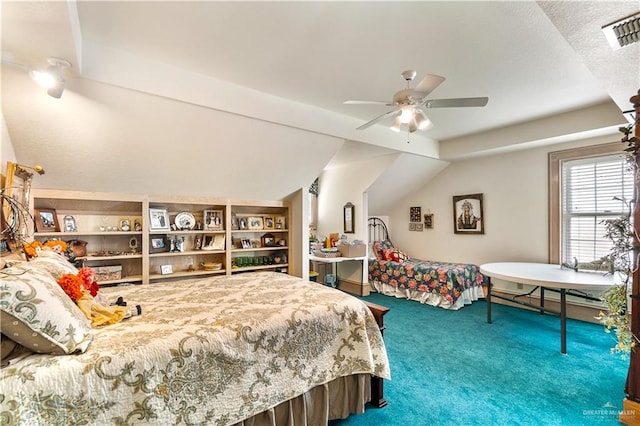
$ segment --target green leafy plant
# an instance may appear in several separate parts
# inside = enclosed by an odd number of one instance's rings
[[[640,339],[631,332],[631,315],[629,290],[635,265],[632,256],[639,251],[634,249],[634,241],[640,241],[631,220],[632,212],[636,200],[629,201],[621,200],[627,205],[627,214],[619,218],[605,221],[605,236],[614,244],[607,256],[607,260],[613,265],[613,270],[622,277],[622,283],[606,290],[602,295],[602,299],[607,306],[607,312],[600,312],[597,318],[605,327],[605,331],[609,333],[614,329],[617,339],[616,345],[612,348],[613,352],[622,353],[624,357],[640,344]],[[637,194],[640,181],[639,176],[638,158],[640,158],[640,139],[634,136],[632,130],[638,122],[637,117],[635,122],[626,127],[622,127],[618,130],[623,134],[622,142],[628,144],[625,150],[627,162],[634,175],[634,190]]]

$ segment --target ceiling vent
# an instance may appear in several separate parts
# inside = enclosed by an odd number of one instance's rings
[[[602,27],[602,30],[613,49],[616,50],[640,41],[640,11]]]

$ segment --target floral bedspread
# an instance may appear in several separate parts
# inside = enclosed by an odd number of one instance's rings
[[[379,260],[369,260],[369,280],[399,289],[435,294],[445,299],[451,305],[455,305],[465,290],[485,284],[485,276],[481,274],[477,265],[427,261],[415,259],[409,259],[402,262]]]
[[[139,286],[107,288],[104,292],[110,300],[122,296],[129,304],[142,304],[142,315],[96,330],[94,339],[86,353],[73,355],[32,355],[0,371],[0,418],[2,424],[97,424],[195,424],[218,425],[231,424],[263,411],[337,377],[360,373],[369,373],[390,379],[389,367],[385,346],[373,316],[362,302],[337,290],[279,273],[251,273]]]

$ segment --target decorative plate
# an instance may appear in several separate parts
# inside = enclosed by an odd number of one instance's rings
[[[190,230],[194,228],[196,223],[195,217],[191,213],[187,212],[179,212],[176,216],[174,221],[175,225],[178,230]]]

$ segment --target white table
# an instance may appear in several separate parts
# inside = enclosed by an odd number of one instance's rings
[[[361,280],[360,284],[363,285],[365,281],[365,273],[369,273],[366,270],[365,272],[364,261],[367,257],[366,256],[354,257],[323,257],[312,255],[308,256],[310,261],[328,264],[332,265],[333,271],[336,276],[336,282],[337,280],[338,268],[338,264],[342,262],[349,261],[357,261],[361,262],[362,266],[361,275]]]
[[[588,292],[605,290],[616,283],[613,275],[600,272],[586,272],[563,268],[559,265],[538,263],[503,262],[484,264],[480,266],[480,272],[489,277],[487,296],[487,322],[491,324],[491,300],[492,296],[491,287],[491,278],[499,279],[512,282],[536,286],[533,290],[524,295],[529,295],[540,287],[540,306],[516,299],[518,296],[509,297],[501,295],[493,295],[493,297],[519,304],[539,309],[541,314],[545,312],[559,313],[544,307],[544,289],[560,293],[561,353],[566,354],[566,296],[570,295],[590,300],[600,300],[587,294],[575,292],[571,290]]]

